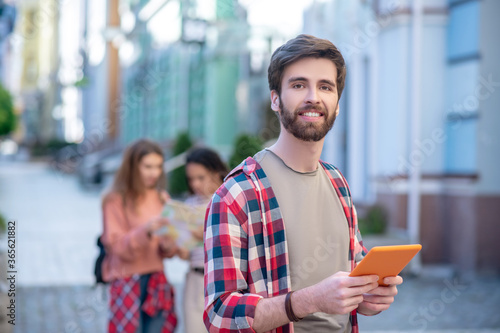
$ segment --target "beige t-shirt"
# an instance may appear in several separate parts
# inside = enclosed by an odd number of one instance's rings
[[[290,264],[291,284],[292,290],[298,290],[315,284],[339,271],[350,271],[348,259],[349,245],[349,232],[347,220],[339,199],[323,167],[318,162],[318,168],[312,172],[303,173],[295,171],[286,165],[283,160],[271,151],[266,149],[254,155],[255,160],[260,164],[268,177],[277,200],[284,220]],[[351,332],[351,327],[348,315],[330,315],[323,313],[315,313],[306,317],[301,321],[294,324],[295,333],[308,332]]]

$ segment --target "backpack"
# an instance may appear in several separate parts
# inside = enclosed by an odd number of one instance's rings
[[[106,251],[101,239],[102,235],[97,238],[97,245],[99,248],[99,254],[95,262],[94,274],[95,276],[95,282],[96,284],[103,283],[101,284],[106,284],[107,282],[103,280],[102,271],[102,266],[104,259],[106,255]]]

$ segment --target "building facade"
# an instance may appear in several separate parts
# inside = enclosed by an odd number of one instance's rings
[[[58,63],[58,47],[59,9],[49,0],[31,0],[20,2],[17,6],[18,17],[13,35],[11,37],[11,46],[14,52],[9,65],[13,71],[8,74],[9,86],[14,96],[19,102],[21,123],[20,140],[29,145],[38,144],[45,144],[51,140],[60,137],[61,134],[58,121],[53,117],[55,107],[59,104]]]
[[[313,5],[307,13],[305,31],[330,39],[339,46],[347,61],[348,77],[341,107],[341,117],[346,117],[326,140],[324,156],[344,169],[357,202],[382,205],[387,209],[390,229],[407,234],[408,240],[422,242],[422,263],[450,263],[464,276],[479,271],[500,271],[500,247],[494,238],[500,231],[497,215],[500,202],[500,178],[493,170],[500,157],[499,129],[500,83],[500,68],[493,59],[498,59],[500,49],[492,34],[500,28],[494,13],[500,13],[500,3],[493,1],[400,1],[328,1]]]
[[[239,83],[248,73],[247,28],[244,10],[234,1],[181,1],[165,1],[164,5],[149,15],[150,1],[130,2],[129,7],[135,17],[136,25],[126,38],[139,49],[134,61],[123,67],[122,92],[124,99],[120,107],[120,140],[125,144],[140,137],[149,137],[166,143],[173,141],[180,132],[188,132],[192,138],[227,153],[231,148],[235,136],[240,129],[238,95]],[[163,29],[172,31],[172,35],[162,38],[155,36],[154,29]],[[166,19],[169,14],[173,16],[170,20]]]

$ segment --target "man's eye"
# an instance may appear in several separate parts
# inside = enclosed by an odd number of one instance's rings
[[[305,86],[302,84],[296,84],[292,86],[292,87],[296,89],[302,88]]]
[[[328,86],[322,86],[321,89],[324,90],[330,91],[332,89]]]

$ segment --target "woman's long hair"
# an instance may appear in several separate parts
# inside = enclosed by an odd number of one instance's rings
[[[139,165],[143,157],[151,153],[157,154],[164,158],[163,152],[159,145],[152,141],[147,139],[140,139],[129,146],[125,151],[121,165],[116,174],[112,188],[112,191],[121,195],[124,205],[131,204],[133,209],[135,209],[138,199],[145,193],[145,187],[142,181],[139,169]],[[161,199],[160,192],[166,188],[166,178],[163,169],[156,186],[160,199]]]
[[[194,163],[199,164],[203,166],[210,171],[217,173],[220,179],[221,184],[223,183],[224,179],[228,173],[228,169],[218,154],[214,151],[208,148],[200,147],[202,148],[194,148],[188,152],[186,159],[186,165],[190,163]],[[189,183],[186,178],[190,194],[194,194],[194,192],[189,185]]]

